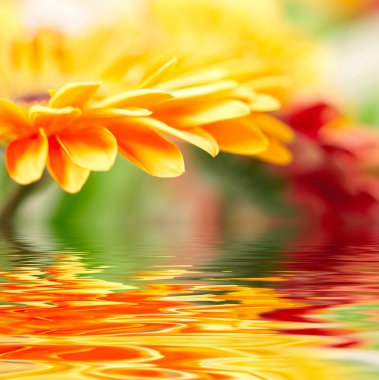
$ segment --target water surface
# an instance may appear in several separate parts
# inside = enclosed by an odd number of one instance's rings
[[[296,379],[338,380],[375,379],[379,377],[379,336],[378,332],[379,300],[379,234],[376,228],[367,226],[325,231],[318,228],[301,229],[297,226],[274,225],[261,232],[216,226],[184,226],[92,227],[22,227],[3,232],[0,241],[0,378],[25,380],[96,379],[241,379],[266,380]]]

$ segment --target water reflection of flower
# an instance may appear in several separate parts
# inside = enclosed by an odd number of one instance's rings
[[[289,245],[283,270],[287,271],[276,288],[288,299],[297,302],[304,302],[305,306],[301,307],[278,309],[263,314],[262,317],[270,321],[277,321],[297,323],[297,326],[283,325],[282,332],[296,336],[319,337],[328,338],[322,346],[322,351],[331,358],[347,360],[351,358],[362,367],[361,378],[365,371],[377,373],[377,361],[369,358],[376,357],[377,337],[370,333],[377,327],[378,301],[378,277],[379,261],[377,256],[378,238],[378,227],[370,222],[352,225],[337,224],[333,226],[329,225],[304,225]]]
[[[292,301],[279,297],[272,289],[260,289],[244,285],[200,284],[181,284],[180,278],[184,271],[168,272],[170,283],[161,283],[168,271],[161,268],[160,282],[155,282],[159,269],[140,277],[144,287],[132,286],[96,278],[103,268],[88,269],[81,260],[80,256],[73,254],[57,254],[51,264],[45,268],[19,267],[11,272],[2,272],[2,289],[0,298],[3,305],[0,311],[2,342],[0,350],[3,368],[8,379],[40,379],[63,376],[78,379],[94,376],[110,376],[121,379],[130,378],[137,379],[170,377],[175,379],[194,378],[214,379],[218,378],[235,379],[260,377],[266,379],[276,376],[291,379],[332,379],[339,369],[329,366],[324,369],[317,366],[316,361],[297,349],[321,343],[322,339],[292,337],[273,333],[278,324],[261,320],[259,315],[274,309],[300,306],[299,301]]]

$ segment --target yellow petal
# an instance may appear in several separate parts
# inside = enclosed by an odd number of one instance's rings
[[[49,106],[55,108],[59,108],[68,107],[68,106],[81,108],[85,106],[91,98],[95,95],[99,88],[101,83],[97,82],[79,82],[77,83],[72,83],[65,86],[56,91],[49,102]]]
[[[245,86],[239,86],[232,90],[232,94],[233,98],[240,100],[248,104],[250,104],[253,102],[257,95],[255,91]]]
[[[214,100],[216,96],[219,97],[226,95],[233,89],[237,87],[238,83],[232,80],[217,81],[219,82],[204,85],[200,86],[196,86],[178,90],[172,92],[174,99],[171,101],[176,105],[180,103],[181,104],[189,100],[199,102],[210,98]]]
[[[90,173],[89,170],[81,168],[72,162],[70,158],[54,137],[49,138],[49,151],[47,163],[48,170],[57,183],[66,191],[70,193],[74,193],[79,192],[87,180]]]
[[[181,175],[184,171],[184,162],[183,157],[179,149],[172,143],[167,140],[159,134],[147,128],[143,122],[139,122],[138,119],[131,119],[124,122],[115,123],[109,128],[112,134],[115,136],[118,143],[120,153],[138,167],[152,175],[159,177],[175,177]]]
[[[222,100],[220,101],[214,102],[207,104],[203,104],[186,109],[185,112],[173,115],[171,124],[181,127],[194,127],[225,120],[233,119],[245,116],[250,114],[250,109],[245,103],[235,100]],[[170,115],[168,112],[168,117],[170,121]]]
[[[275,98],[269,95],[265,94],[258,94],[252,101],[250,105],[250,109],[253,111],[260,112],[267,112],[276,111],[280,109],[281,107],[281,103]]]
[[[246,85],[255,90],[278,88],[287,87],[291,85],[291,79],[287,77],[283,76],[272,76],[270,77],[264,77],[255,79],[250,81],[245,84]]]
[[[208,69],[199,71],[191,74],[192,75],[186,75],[182,77],[176,78],[169,81],[159,84],[159,88],[165,90],[176,90],[185,88],[190,87],[203,85],[213,83],[220,80],[224,79],[229,75],[229,71],[222,67],[214,67]]]
[[[41,131],[31,136],[11,142],[8,146],[5,154],[7,170],[8,170],[10,176],[18,183],[24,185],[29,184],[38,180],[41,178],[46,162],[48,147],[47,139],[43,131]]]
[[[278,140],[272,136],[268,136],[269,142],[267,149],[263,152],[254,156],[272,164],[282,165],[286,165],[292,161],[292,155],[291,151]]]
[[[247,155],[255,154],[264,151],[268,145],[268,141],[265,135],[250,121],[246,118],[241,118],[239,119],[218,122],[203,127],[206,131],[214,137],[222,151],[236,154]]]
[[[148,87],[152,87],[160,83],[176,65],[177,63],[177,59],[178,58],[174,57],[171,59],[163,65],[157,70],[149,77],[140,84],[141,89],[143,87],[147,88]]]
[[[103,107],[117,108],[136,107],[142,107],[149,108],[149,107],[166,101],[173,98],[173,95],[168,92],[158,90],[144,89],[139,90],[129,91],[104,99],[96,104],[96,108]]]
[[[255,124],[262,130],[267,133],[273,135],[284,142],[288,142],[292,141],[295,135],[293,130],[288,126],[284,123],[277,119],[272,116],[261,113],[252,114],[249,118],[253,121],[252,122]]]
[[[132,117],[141,117],[148,116],[153,113],[147,109],[134,107],[129,108],[125,109],[100,108],[87,109],[85,113],[81,119],[84,122],[94,122],[98,124],[100,123],[102,124],[105,122],[112,122],[117,119],[127,118]]]
[[[157,131],[165,135],[167,135],[192,144],[209,153],[210,155],[215,156],[219,153],[219,149],[218,145],[216,141],[209,133],[205,131],[200,128],[194,128],[182,130],[175,129],[160,121],[152,118],[142,118],[137,121],[150,129]]]
[[[81,115],[82,113],[80,109],[71,107],[66,107],[57,109],[46,106],[37,105],[33,106],[29,109],[29,114],[34,123],[35,122],[37,118],[41,117],[41,121],[45,117],[47,121],[49,118],[62,115],[65,116],[70,115],[68,116],[73,116],[77,117]]]
[[[24,133],[30,129],[30,124],[26,114],[23,109],[14,103],[8,100],[4,99],[0,99],[0,138],[4,136],[11,135],[18,135]]]
[[[56,89],[48,89],[47,91],[50,96],[51,97],[52,97],[60,90]]]
[[[117,144],[116,140],[110,132],[106,128],[99,126],[92,126],[90,127],[82,128],[63,133],[57,137],[57,140],[75,164],[83,168],[96,171],[105,171],[110,169],[114,163],[117,153]]]

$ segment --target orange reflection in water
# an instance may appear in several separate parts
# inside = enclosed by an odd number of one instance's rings
[[[265,380],[292,379],[296,380],[327,379],[348,379],[348,375],[335,365],[322,363],[313,357],[310,348],[324,343],[327,338],[278,334],[276,330],[283,329],[283,323],[261,319],[260,315],[277,309],[303,307],[304,303],[283,298],[272,289],[251,287],[229,281],[227,285],[191,282],[186,276],[192,272],[188,269],[164,269],[147,272],[139,276],[140,287],[100,279],[103,268],[88,269],[77,254],[57,256],[48,268],[18,267],[12,272],[1,272],[0,315],[0,379],[66,379],[144,379],[159,378],[182,379],[242,379]]]

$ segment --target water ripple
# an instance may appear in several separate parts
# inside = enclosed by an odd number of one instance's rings
[[[56,247],[38,250],[38,244],[26,244],[27,238],[4,240],[0,271],[0,378],[21,380],[114,379],[158,379],[279,380],[357,380],[375,374],[378,366],[375,354],[379,341],[373,327],[377,325],[379,305],[377,284],[379,264],[376,241],[361,246],[339,237],[338,243],[323,239],[303,244],[304,236],[280,237],[271,234],[270,239],[259,238],[239,241],[198,238],[189,245],[185,241],[154,244],[150,241],[142,250],[141,243],[119,242],[109,246],[108,251],[84,250],[81,244],[74,250],[75,240],[70,239],[70,249],[59,248],[59,239],[52,239]],[[191,261],[184,260],[179,247],[185,247]],[[26,252],[28,260],[23,263],[20,252]],[[15,257],[15,246],[19,252]]]

